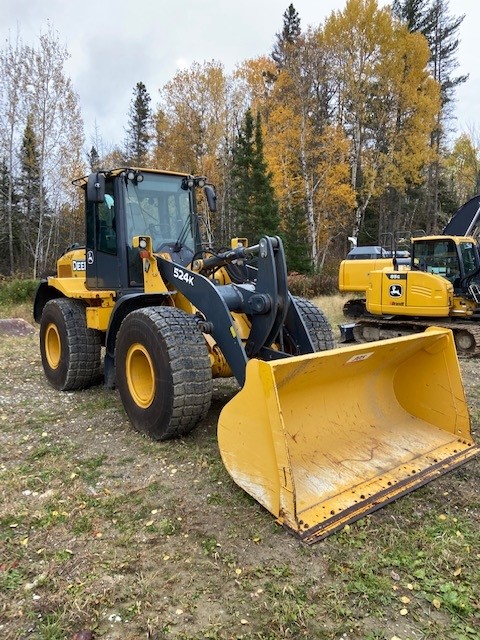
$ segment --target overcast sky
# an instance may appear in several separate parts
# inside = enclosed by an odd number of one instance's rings
[[[300,15],[302,28],[320,25],[333,10],[343,10],[347,0],[202,0],[153,0],[146,2],[131,0],[85,0],[73,2],[69,0],[0,0],[2,15],[0,34],[3,43],[9,35],[14,38],[18,31],[23,42],[33,44],[39,33],[47,30],[48,20],[58,32],[60,39],[66,46],[71,56],[67,69],[80,100],[88,148],[92,143],[96,124],[105,143],[121,143],[124,139],[128,112],[136,83],[144,82],[155,106],[158,101],[158,90],[174,76],[176,70],[193,62],[220,61],[228,73],[238,63],[250,58],[270,53],[277,33],[283,27],[283,14],[291,1]],[[459,33],[461,42],[458,52],[458,74],[469,74],[469,80],[457,90],[456,117],[456,131],[480,132],[480,75],[478,59],[480,4],[477,0],[449,0],[449,14],[455,17],[466,14]],[[379,5],[387,4],[386,0],[378,0]]]

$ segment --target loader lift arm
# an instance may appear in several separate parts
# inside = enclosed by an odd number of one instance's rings
[[[197,262],[197,269],[204,270],[225,265],[234,261],[254,255],[258,257],[257,268],[247,267],[253,282],[239,284],[216,285],[214,281],[197,272],[180,266],[161,256],[157,256],[159,272],[164,280],[174,286],[203,314],[204,318],[200,325],[203,332],[212,334],[222,351],[240,385],[244,386],[246,364],[250,358],[256,357],[263,360],[270,360],[293,355],[270,347],[275,341],[283,345],[284,333],[295,337],[295,352],[300,353],[311,353],[315,351],[310,336],[287,288],[287,271],[281,238],[264,236],[258,244],[247,249],[241,246]],[[251,320],[251,329],[245,347],[237,334],[231,312],[246,313]]]

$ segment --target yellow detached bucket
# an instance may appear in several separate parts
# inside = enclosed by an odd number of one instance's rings
[[[223,462],[235,482],[273,514],[280,522],[308,542],[314,542],[460,465],[480,452],[471,435],[469,415],[451,330],[432,327],[420,334],[267,362],[254,359],[248,362],[245,386],[221,411],[218,427],[218,441]]]

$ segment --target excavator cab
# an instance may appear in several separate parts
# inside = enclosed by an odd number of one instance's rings
[[[477,244],[473,238],[450,236],[433,236],[412,239],[412,268],[444,277],[452,283],[456,293],[467,293],[469,283],[480,271],[480,261]]]

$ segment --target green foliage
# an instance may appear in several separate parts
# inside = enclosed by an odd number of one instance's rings
[[[260,114],[258,112],[255,123],[250,108],[246,113],[244,122],[238,134],[233,153],[233,166],[232,173],[234,181],[234,194],[231,201],[232,207],[236,213],[239,226],[239,235],[250,239],[255,243],[261,235],[277,235],[279,227],[278,204],[274,194],[271,174],[268,172],[264,154]]]
[[[288,8],[283,15],[283,27],[281,33],[276,33],[276,41],[271,56],[279,68],[283,67],[287,63],[289,52],[294,51],[294,46],[301,34],[300,17],[293,4],[290,4]]]
[[[284,218],[284,244],[287,264],[290,270],[305,274],[311,273],[312,269],[311,250],[308,239],[308,233],[306,217],[302,206],[298,205],[293,205],[291,210],[286,212]]]
[[[152,140],[152,116],[150,104],[151,99],[143,82],[138,82],[134,89],[134,97],[132,100],[130,108],[126,142],[125,143],[125,157],[127,163],[131,163],[136,166],[145,166],[147,163],[147,159],[151,138]]]
[[[0,280],[0,304],[14,304],[32,301],[34,293],[38,284],[38,280],[28,279],[15,279],[13,280],[9,280],[2,282]]]
[[[7,569],[0,572],[0,591],[7,592],[11,592],[17,590],[24,582],[25,578],[21,572],[17,569],[11,568],[12,569]]]

